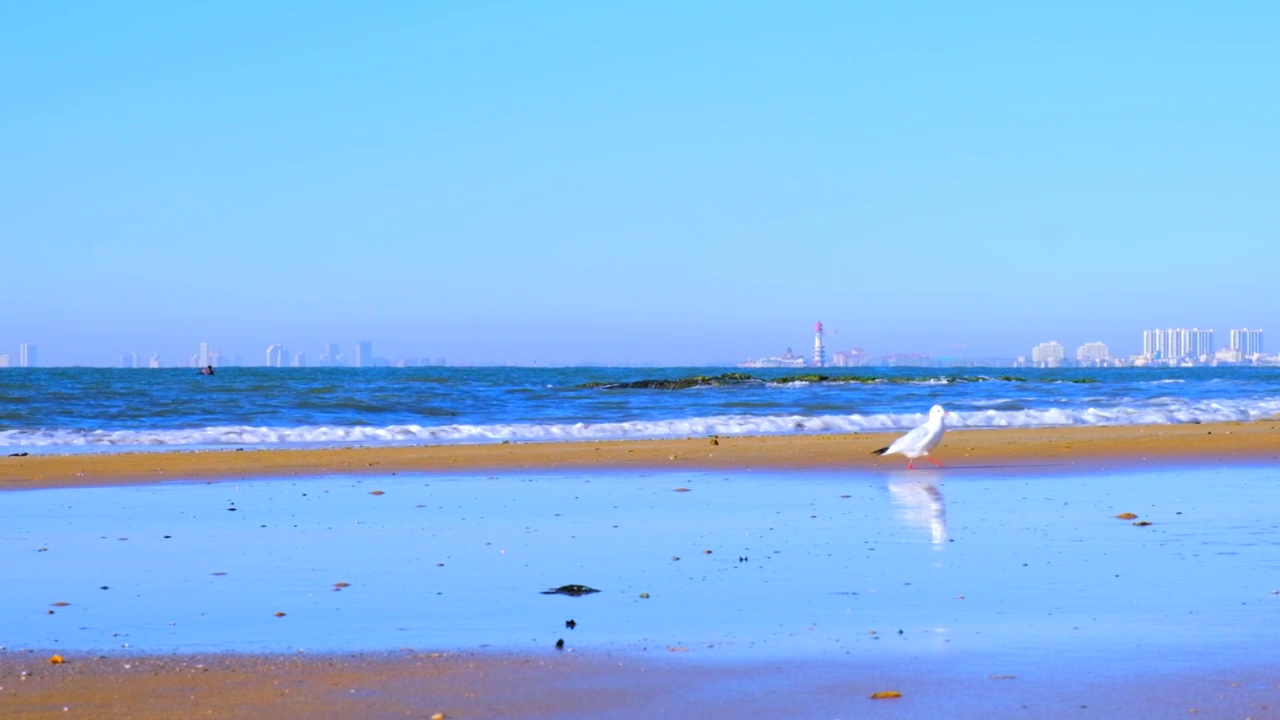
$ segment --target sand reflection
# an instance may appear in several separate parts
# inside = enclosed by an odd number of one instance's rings
[[[909,470],[889,473],[888,484],[898,519],[909,526],[928,530],[933,544],[938,547],[944,546],[947,539],[946,515],[944,499],[937,485],[941,480],[939,472],[927,470]]]

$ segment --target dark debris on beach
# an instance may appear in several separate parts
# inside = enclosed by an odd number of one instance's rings
[[[571,596],[575,597],[600,592],[599,590],[584,585],[576,584],[570,584],[544,591],[540,594],[545,594],[550,595],[554,594]]]

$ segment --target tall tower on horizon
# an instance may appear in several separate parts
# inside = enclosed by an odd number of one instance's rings
[[[823,339],[823,327],[821,322],[815,322],[815,337],[814,344],[813,365],[816,367],[824,367],[826,364],[825,349]]]
[[[37,366],[37,345],[30,343],[21,343],[19,351],[19,367],[25,367],[29,368]]]

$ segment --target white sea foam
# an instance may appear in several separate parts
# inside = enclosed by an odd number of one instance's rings
[[[134,430],[0,430],[0,448],[60,448],[66,450],[101,451],[167,447],[312,446],[430,444],[477,444],[507,441],[530,442],[660,438],[717,435],[772,435],[798,433],[849,433],[904,430],[925,421],[925,414],[825,415],[726,415],[664,420],[596,423],[470,425],[466,424],[429,425],[272,427],[240,425],[182,429]],[[1150,425],[1256,420],[1280,415],[1280,399],[1198,401],[1162,398],[1137,406],[1000,410],[991,409],[949,412],[946,420],[949,427],[980,428],[1009,428],[1063,426]]]

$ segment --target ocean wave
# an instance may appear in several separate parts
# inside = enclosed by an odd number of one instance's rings
[[[860,415],[722,415],[680,419],[591,423],[529,423],[359,426],[317,425],[289,427],[238,425],[180,429],[110,430],[53,429],[0,431],[0,448],[45,448],[81,451],[267,446],[278,447],[366,445],[436,445],[511,442],[554,442],[720,436],[883,432],[907,430],[926,420],[922,413]],[[1258,420],[1280,416],[1280,400],[1229,401],[1225,400],[1192,402],[1164,398],[1141,406],[1007,409],[990,408],[947,413],[947,426],[954,428],[1026,428],[1063,426],[1155,425]]]

